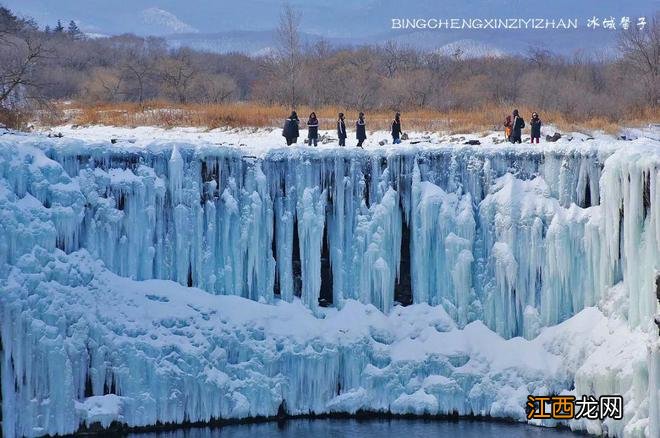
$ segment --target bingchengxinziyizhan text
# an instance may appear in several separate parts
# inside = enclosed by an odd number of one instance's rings
[[[585,26],[590,29],[597,29],[612,30],[621,29],[626,30],[634,26],[643,31],[647,24],[646,16],[634,18],[625,16],[619,17],[593,17],[581,20],[577,18],[554,18],[550,19],[542,18],[391,18],[391,29],[428,29],[451,30],[487,30],[491,29],[498,30],[526,30],[563,29],[570,30]]]

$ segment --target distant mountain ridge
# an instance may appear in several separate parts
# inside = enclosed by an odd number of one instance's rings
[[[391,40],[428,50],[438,50],[447,45],[488,46],[493,49],[485,52],[516,53],[530,46],[542,46],[560,53],[573,53],[578,50],[608,49],[614,40],[614,31],[586,29],[586,20],[593,16],[601,19],[613,16],[617,21],[625,15],[635,21],[640,16],[650,18],[660,10],[660,0],[638,0],[634,2],[623,2],[619,0],[555,0],[551,2],[530,2],[526,0],[484,0],[473,2],[458,0],[420,0],[408,2],[397,0],[342,0],[309,2],[305,0],[289,0],[290,4],[302,14],[301,29],[309,42],[322,39],[339,46],[381,43]],[[85,32],[108,35],[123,33],[164,36],[174,46],[184,45],[216,52],[239,51],[250,54],[267,52],[274,47],[273,29],[277,27],[282,0],[252,0],[248,2],[234,2],[211,0],[133,0],[129,2],[109,2],[98,0],[59,0],[55,3],[47,0],[0,0],[2,4],[20,14],[33,17],[42,25],[74,19]],[[421,30],[392,30],[391,19],[396,18],[430,18],[443,19],[462,18],[505,18],[534,17],[551,19],[578,18],[581,28],[576,32],[549,31]]]
[[[579,29],[571,32],[557,33],[552,31],[486,32],[471,32],[467,31],[440,33],[422,30],[383,33],[372,36],[350,38],[342,37],[328,37],[307,33],[301,33],[302,45],[311,45],[322,40],[334,47],[355,47],[368,44],[382,44],[390,40],[402,46],[450,55],[460,51],[462,57],[502,56],[528,53],[531,48],[543,48],[559,54],[570,55],[587,52],[608,57],[615,53],[616,32],[595,32]],[[164,37],[171,47],[188,47],[198,50],[220,53],[237,52],[252,55],[261,55],[271,53],[277,48],[277,38],[275,30],[266,31],[233,31],[209,33],[194,33],[172,34]],[[549,38],[554,39],[552,44],[546,43]],[[577,39],[580,44],[574,44]]]

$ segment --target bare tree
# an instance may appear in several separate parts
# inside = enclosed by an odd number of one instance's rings
[[[0,6],[0,108],[14,107],[18,102],[24,100],[25,94],[28,88],[36,88],[38,84],[35,77],[35,68],[44,59],[46,52],[33,22],[19,18],[6,8]]]
[[[533,66],[539,69],[543,70],[547,68],[551,65],[553,58],[553,54],[548,50],[544,48],[535,46],[529,46],[527,53],[527,58]]]
[[[623,62],[641,77],[648,87],[650,102],[655,108],[659,103],[660,61],[660,13],[652,19],[650,25],[641,30],[636,26],[632,26],[627,30],[621,32],[619,38],[619,48],[623,56]]]
[[[206,103],[219,104],[229,102],[238,92],[238,87],[233,78],[225,74],[205,74],[199,76],[195,82],[195,94],[196,100]]]
[[[9,43],[3,51],[3,58],[4,62],[0,64],[0,106],[5,106],[12,95],[22,87],[38,86],[32,74],[36,66],[45,56],[43,44],[40,41],[30,36],[13,38],[9,37],[4,40]]]
[[[383,47],[383,54],[382,61],[388,78],[392,78],[396,74],[399,67],[401,55],[401,51],[399,47],[395,42],[391,41],[387,41]]]
[[[115,102],[119,101],[124,93],[122,92],[124,84],[121,72],[115,68],[109,68],[101,67],[96,69],[89,75],[88,79],[83,82],[81,86],[81,93],[85,101],[92,103]]]
[[[436,90],[437,83],[432,72],[426,69],[416,70],[406,74],[408,79],[407,81],[408,85],[407,88],[412,104],[418,107],[422,108],[427,106]]]
[[[158,68],[166,93],[174,98],[180,103],[185,104],[188,100],[190,88],[197,73],[197,70],[191,61],[190,56],[187,50],[181,50],[173,57],[163,58],[159,64]]]
[[[298,73],[301,56],[301,44],[299,31],[299,27],[301,19],[301,14],[293,9],[290,4],[284,3],[280,18],[280,22],[277,31],[279,46],[279,56],[285,78],[288,83],[288,88],[291,108],[295,108],[297,103],[296,87],[299,77]]]
[[[122,73],[133,80],[135,85],[138,103],[141,108],[143,106],[146,82],[151,74],[152,68],[152,64],[148,59],[140,57],[133,58],[129,56],[122,65]]]

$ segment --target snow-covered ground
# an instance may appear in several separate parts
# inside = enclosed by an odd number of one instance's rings
[[[210,146],[230,146],[238,148],[245,154],[262,155],[268,151],[285,147],[285,141],[281,134],[281,128],[220,128],[211,130],[191,127],[160,128],[147,126],[132,128],[123,127],[62,125],[38,132],[40,134],[63,135],[65,139],[83,140],[87,143],[99,143],[106,144],[113,138],[119,148],[154,148],[161,144],[174,142],[195,145],[199,147]],[[399,145],[393,145],[389,132],[385,131],[368,132],[368,137],[364,144],[365,149],[372,150],[395,151],[405,147],[430,148],[446,145],[457,147],[469,140],[479,140],[482,148],[510,148],[510,144],[503,141],[503,132],[491,132],[487,134],[459,134],[453,135],[434,132],[408,132],[410,139]],[[593,133],[579,132],[563,133],[564,137],[554,143],[545,142],[545,136],[560,131],[549,124],[542,127],[542,139],[539,145],[522,144],[514,146],[519,149],[562,149],[570,145],[571,148],[588,148],[593,140],[610,145],[613,136],[597,132]],[[623,128],[620,134],[628,139],[645,138],[660,140],[660,125],[643,128]],[[319,136],[328,138],[327,143],[319,142],[318,150],[339,148],[336,138],[336,132],[321,130]],[[287,149],[308,148],[304,143],[307,133],[303,127],[298,143]],[[356,140],[349,130],[348,149],[355,149]],[[528,141],[529,135],[522,135]],[[383,145],[378,143],[387,142]]]
[[[52,129],[63,138],[8,133],[0,137],[0,303],[3,433],[8,437],[73,433],[82,424],[121,422],[133,426],[275,415],[282,405],[291,414],[370,411],[402,413],[484,415],[524,420],[527,394],[624,395],[624,420],[570,420],[570,428],[618,436],[658,436],[660,421],[660,344],[653,319],[657,312],[655,282],[660,270],[660,145],[657,127],[626,131],[627,142],[602,134],[568,134],[557,142],[515,146],[485,137],[410,133],[412,144],[378,145],[387,133],[374,133],[362,150],[327,144],[286,148],[278,130],[220,130],[86,127]],[[333,302],[331,307],[319,307],[319,297]],[[469,139],[480,139],[481,146],[463,145]]]

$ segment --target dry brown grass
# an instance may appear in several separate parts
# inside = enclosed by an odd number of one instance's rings
[[[143,107],[130,103],[119,103],[92,105],[77,103],[57,104],[55,112],[50,111],[39,118],[38,123],[47,126],[65,123],[82,125],[137,126],[156,126],[163,127],[188,126],[212,129],[220,127],[279,127],[290,111],[285,107],[255,103],[207,104],[191,104],[183,105],[160,101],[147,103]],[[414,130],[455,134],[481,132],[485,134],[491,130],[500,130],[505,114],[510,114],[511,107],[492,105],[473,111],[461,111],[441,112],[429,109],[412,110],[402,112],[404,130]],[[564,131],[590,131],[599,130],[615,134],[621,126],[637,126],[649,123],[657,123],[660,118],[659,111],[650,109],[630,113],[631,117],[615,121],[604,118],[580,118],[558,112],[545,112],[536,108],[545,124],[551,124]],[[302,106],[296,109],[303,123],[311,111],[315,111],[320,119],[322,129],[334,129],[336,116],[341,110],[351,122],[357,117],[358,110],[335,107],[311,108]],[[388,110],[366,111],[370,130],[388,129],[394,113]],[[533,109],[520,106],[520,114],[527,120]]]

